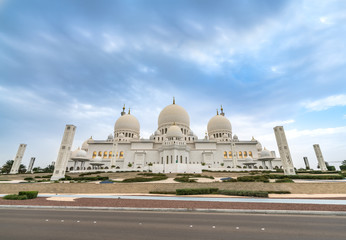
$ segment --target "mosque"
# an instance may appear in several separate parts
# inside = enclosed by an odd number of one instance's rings
[[[155,173],[201,173],[203,169],[215,171],[239,171],[259,169],[273,169],[282,168],[281,159],[276,157],[276,152],[263,149],[261,143],[254,138],[250,140],[239,140],[238,136],[232,133],[232,127],[230,122],[226,117],[222,107],[209,121],[207,125],[207,132],[203,139],[199,139],[190,128],[190,117],[186,110],[177,104],[173,97],[173,103],[165,107],[159,114],[157,130],[147,139],[140,138],[140,123],[130,110],[126,114],[124,106],[120,116],[115,123],[114,130],[105,140],[87,139],[80,148],[72,152],[65,171],[75,172],[102,171],[151,171]]]

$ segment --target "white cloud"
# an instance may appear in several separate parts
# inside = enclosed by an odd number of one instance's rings
[[[303,103],[303,106],[311,111],[319,111],[326,110],[332,107],[339,106],[346,106],[346,95],[340,94],[342,95],[335,95],[331,96],[321,99],[313,101],[308,101]]]
[[[344,133],[346,133],[346,126],[342,126],[344,127],[326,128],[321,128],[309,130],[301,130],[293,129],[286,131],[286,135],[290,138],[292,139],[301,137],[306,136],[312,137],[337,134]]]

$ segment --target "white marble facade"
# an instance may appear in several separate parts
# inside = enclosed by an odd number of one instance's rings
[[[190,117],[184,108],[176,104],[173,99],[173,104],[169,105],[162,110],[158,119],[158,129],[147,139],[140,138],[140,123],[130,112],[126,113],[124,107],[120,117],[116,121],[113,134],[109,135],[106,140],[87,139],[78,150],[73,151],[66,170],[82,172],[93,171],[132,171],[136,170],[143,171],[150,171],[158,173],[201,173],[203,169],[218,171],[228,170],[235,171],[282,168],[281,160],[275,156],[275,152],[262,149],[262,145],[256,139],[246,140],[239,140],[237,136],[233,135],[230,121],[226,118],[222,108],[220,112],[210,119],[207,126],[208,132],[203,139],[199,139],[190,128]]]

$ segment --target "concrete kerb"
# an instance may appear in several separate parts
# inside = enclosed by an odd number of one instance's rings
[[[346,216],[346,212],[336,211],[308,211],[286,210],[258,210],[236,209],[211,209],[189,208],[144,208],[122,207],[91,207],[69,206],[44,206],[22,205],[0,205],[0,209],[16,209],[20,208],[27,209],[49,209],[72,210],[99,210],[122,211],[142,211],[165,212],[190,212],[213,213],[230,213],[253,214],[257,214],[292,215],[310,215],[333,216]]]

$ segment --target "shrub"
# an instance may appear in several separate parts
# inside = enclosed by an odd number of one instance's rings
[[[174,181],[180,182],[184,182],[193,183],[197,182],[196,179],[191,179],[188,177],[176,177],[178,178],[174,178]]]
[[[33,181],[35,179],[31,177],[26,177],[28,178],[24,178],[24,180],[29,181]]]
[[[221,181],[223,182],[237,182],[237,179],[231,178],[227,179]]]
[[[152,191],[148,192],[151,194],[176,194],[176,191]]]
[[[33,199],[37,197],[38,193],[38,191],[20,191],[18,195],[20,196],[22,195],[26,195],[28,199]]]
[[[241,196],[245,196],[262,197],[268,197],[268,192],[262,191],[248,191],[230,190],[219,190],[218,193],[221,194],[226,195]]]
[[[272,179],[281,179],[285,178],[294,179],[313,179],[332,180],[343,179],[344,177],[340,175],[304,175],[283,175],[271,174],[265,176]]]
[[[291,179],[287,178],[282,178],[284,179],[276,179],[275,182],[278,183],[291,183],[295,182]]]
[[[218,192],[218,188],[198,188],[194,189],[176,189],[176,194],[179,195],[190,195],[207,194],[211,194],[216,193]]]
[[[159,173],[152,173],[148,172],[150,173],[138,173],[138,175],[147,176],[167,176],[165,174]]]
[[[291,192],[289,191],[266,191],[270,194],[291,194]]]
[[[268,179],[267,175],[262,175],[258,176],[245,176],[239,177],[238,176],[237,181],[242,182],[269,182],[269,177]]]
[[[124,179],[123,182],[143,182],[158,181],[167,179],[167,176],[163,174],[164,175],[149,177],[151,178],[147,177],[139,177]]]
[[[2,198],[4,199],[9,200],[24,200],[28,199],[27,195],[22,195],[12,194],[10,195],[6,195]]]

